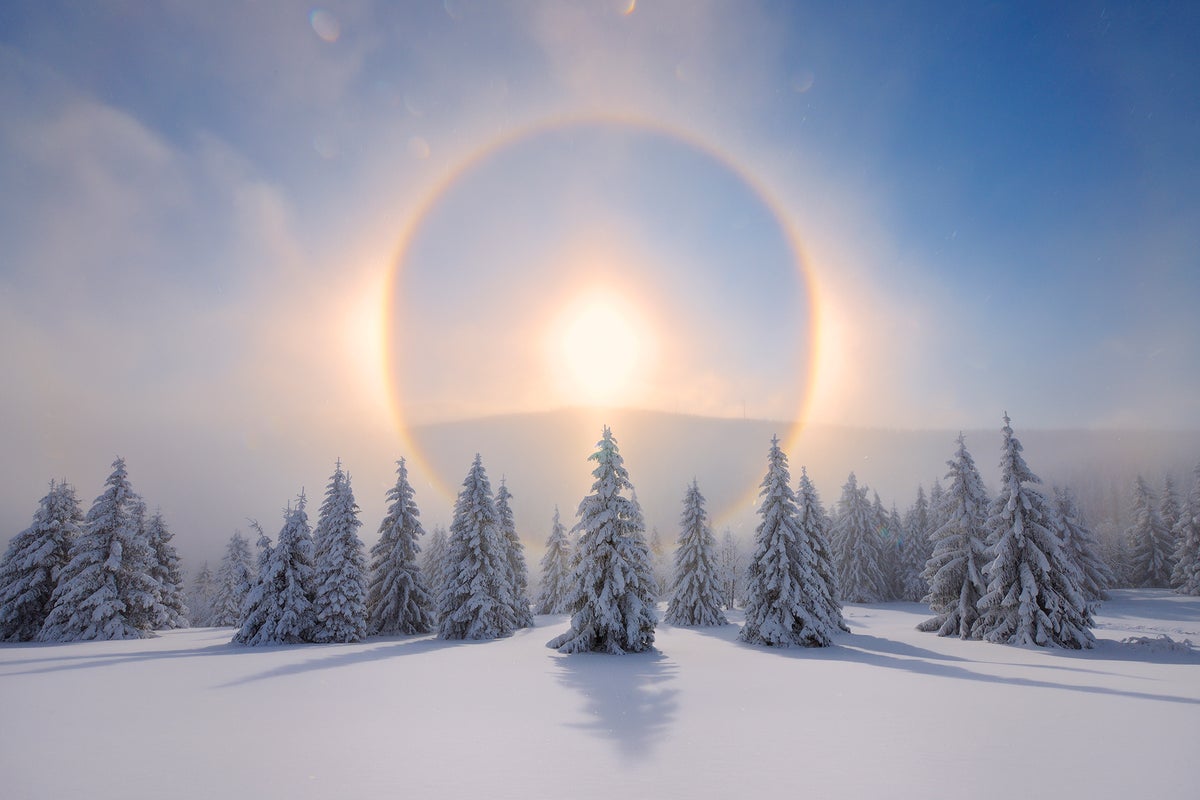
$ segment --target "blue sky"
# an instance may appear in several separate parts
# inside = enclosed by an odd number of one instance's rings
[[[1005,408],[1022,427],[1196,427],[1200,403],[1200,10],[1192,3],[1089,4],[689,2],[447,3],[6,3],[0,6],[0,351],[2,439],[32,462],[10,467],[6,519],[23,520],[46,477],[98,474],[117,451],[153,472],[188,451],[200,465],[230,464],[234,507],[295,492],[288,475],[265,487],[252,480],[281,458],[322,465],[368,441],[395,441],[397,416],[414,421],[587,403],[590,395],[553,343],[569,334],[560,310],[584,307],[599,281],[637,366],[604,401],[697,413],[803,418],[833,424],[952,429],[993,425]],[[419,218],[414,262],[397,284],[388,283],[403,234]],[[787,231],[801,244],[808,282],[785,270]],[[452,304],[459,289],[491,282],[497,289]],[[407,339],[385,343],[386,331],[416,329]],[[475,214],[477,227],[456,226],[456,212]]]

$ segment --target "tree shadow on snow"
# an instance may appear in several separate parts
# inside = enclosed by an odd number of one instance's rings
[[[786,657],[810,660],[837,661],[862,664],[943,678],[978,681],[1025,687],[1058,690],[1196,705],[1200,705],[1200,699],[1162,694],[1132,691],[1101,686],[1076,685],[1026,677],[993,675],[946,662],[955,661],[965,665],[974,664],[1004,664],[943,655],[904,643],[862,634],[842,634],[833,646],[824,648],[777,648],[755,647],[762,651],[772,651]],[[1042,665],[1012,664],[1013,669],[1039,669]],[[1050,654],[1078,654],[1080,651],[1044,650]],[[975,642],[979,647],[1006,647],[983,642]],[[1084,673],[1095,671],[1068,668],[1069,672]]]
[[[558,680],[566,687],[577,692],[584,698],[586,721],[570,724],[601,738],[610,740],[621,755],[635,761],[648,760],[654,744],[674,719],[678,709],[677,690],[669,686],[677,670],[677,666],[659,651],[619,655],[584,653],[554,656]]]
[[[392,636],[368,639],[364,642],[349,644],[303,644],[257,647],[232,646],[228,652],[254,653],[288,649],[312,652],[313,658],[286,664],[223,684],[219,688],[227,688],[279,677],[391,659],[397,657],[421,654],[452,647],[484,646],[496,640],[446,640],[437,638],[435,634],[418,634],[410,636]]]

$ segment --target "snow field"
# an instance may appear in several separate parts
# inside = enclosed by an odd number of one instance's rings
[[[7,798],[285,798],[377,797],[452,798],[715,798],[800,795],[827,798],[907,797],[1038,798],[1192,797],[1200,772],[1195,754],[1200,738],[1200,655],[1120,643],[1126,637],[1159,635],[1200,642],[1200,600],[1153,590],[1119,590],[1097,615],[1097,649],[1081,652],[1015,647],[942,638],[913,630],[929,611],[918,604],[846,605],[851,634],[838,634],[832,648],[769,649],[736,642],[738,624],[700,630],[659,625],[655,652],[622,656],[555,653],[544,643],[567,628],[565,616],[537,616],[537,626],[491,642],[447,642],[428,636],[378,638],[359,644],[242,648],[229,645],[232,629],[169,630],[153,640],[0,646],[0,761]]]

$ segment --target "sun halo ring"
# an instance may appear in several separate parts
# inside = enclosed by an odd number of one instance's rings
[[[781,203],[756,175],[732,156],[696,134],[661,121],[637,116],[613,113],[554,116],[536,121],[496,138],[471,151],[421,194],[402,231],[380,294],[383,373],[393,425],[403,453],[446,501],[453,502],[455,494],[429,462],[410,430],[410,421],[405,417],[399,353],[394,348],[395,335],[392,305],[396,290],[401,285],[407,255],[425,221],[438,204],[458,183],[491,158],[535,137],[576,127],[607,126],[665,137],[706,155],[738,177],[768,211],[783,234],[805,297],[796,299],[807,310],[808,330],[807,362],[791,366],[804,372],[800,389],[800,403],[781,438],[786,453],[793,450],[803,430],[819,364],[821,330],[815,282],[808,265],[801,238]],[[715,527],[745,506],[757,502],[758,476],[753,476],[744,494],[728,508],[716,510],[713,516]]]

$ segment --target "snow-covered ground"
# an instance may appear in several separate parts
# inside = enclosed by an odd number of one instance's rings
[[[771,650],[739,644],[736,624],[710,630],[658,627],[658,653],[627,656],[559,655],[543,645],[566,626],[565,617],[537,617],[538,626],[502,641],[445,643],[429,636],[377,639],[358,645],[315,645],[249,649],[230,646],[230,629],[184,630],[143,641],[0,646],[0,796],[8,798],[359,798],[372,797],[587,798],[591,797],[1038,798],[1197,797],[1200,775],[1200,651],[1161,643],[1121,644],[1122,638],[1164,635],[1200,643],[1200,600],[1156,591],[1118,591],[1098,615],[1098,649],[1079,653],[947,640],[913,630],[926,611],[916,604],[847,605],[851,632],[826,649]]]

